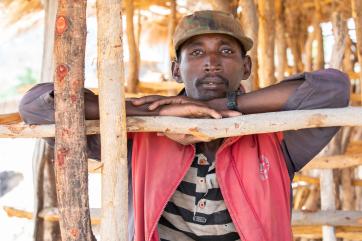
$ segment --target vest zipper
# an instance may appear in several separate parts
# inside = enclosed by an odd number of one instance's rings
[[[154,226],[152,227],[148,241],[151,241],[151,237],[152,238],[156,228],[164,210],[172,196],[176,190],[178,186],[179,186],[187,172],[192,164],[192,160],[194,159],[196,153],[196,149],[194,144],[192,144],[193,156],[191,160],[190,165],[188,165],[188,167],[184,172],[182,176],[178,181],[176,187],[171,193],[167,199],[167,201],[163,204],[162,208],[162,212],[158,215],[157,220]]]
[[[224,144],[226,145],[220,146],[223,148],[219,148],[216,153],[215,156],[215,170],[218,180],[221,180],[218,176],[217,160],[218,154],[221,150],[233,144],[237,139],[233,140],[232,140],[226,143]],[[241,237],[240,236],[240,240],[245,241],[246,241],[246,239],[237,222],[236,223],[234,219],[232,214],[231,216],[231,212],[229,212],[231,218],[236,229]],[[230,206],[223,192],[223,183],[222,183],[219,181],[220,190],[222,194],[224,202],[228,210],[231,210],[227,207],[231,207]]]

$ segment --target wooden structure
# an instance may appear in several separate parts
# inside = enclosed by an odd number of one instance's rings
[[[6,208],[9,215],[28,217],[36,216],[51,222],[60,220],[63,240],[92,240],[91,224],[101,224],[101,240],[127,240],[127,196],[126,131],[148,131],[186,133],[199,136],[207,140],[229,136],[327,126],[362,126],[362,107],[350,107],[341,109],[298,111],[250,115],[220,120],[188,120],[172,117],[139,117],[125,118],[124,105],[124,91],[123,48],[120,13],[127,15],[127,35],[130,56],[128,82],[128,92],[166,93],[181,87],[168,82],[160,84],[157,88],[149,84],[138,83],[138,66],[142,64],[139,60],[138,46],[133,27],[133,14],[140,9],[147,10],[153,4],[170,10],[172,17],[164,16],[172,21],[164,21],[157,27],[168,28],[169,37],[174,29],[173,22],[180,18],[175,8],[186,8],[175,1],[145,0],[128,1],[97,0],[98,40],[98,70],[100,105],[100,121],[84,121],[82,99],[85,25],[85,1],[59,1],[56,25],[55,55],[56,59],[55,72],[57,121],[55,125],[28,126],[21,122],[17,114],[0,116],[0,138],[35,138],[56,136],[58,141],[56,153],[56,170],[58,198],[58,207],[40,210],[34,215],[10,207]],[[362,99],[362,71],[356,72],[358,63],[362,67],[362,4],[360,0],[343,1],[339,0],[277,0],[273,1],[261,0],[220,1],[212,0],[213,8],[229,11],[239,17],[245,32],[254,40],[255,48],[250,53],[255,68],[252,76],[245,84],[249,91],[268,85],[298,71],[317,69],[328,65],[347,71],[352,80],[352,106],[359,106]],[[296,240],[316,239],[333,240],[339,237],[348,240],[362,240],[361,213],[357,201],[362,201],[361,178],[357,173],[357,167],[362,165],[361,130],[346,129],[336,141],[329,154],[316,157],[294,180],[293,232]],[[102,210],[93,210],[88,207],[86,181],[87,171],[103,172]],[[89,160],[87,169],[85,152],[85,134],[101,133],[102,143],[102,162],[97,164]],[[333,22],[336,43],[332,60],[325,59],[321,22]],[[352,41],[346,32],[346,20],[352,16],[355,22],[356,41]],[[22,6],[31,6],[38,10],[42,7],[35,1],[24,1]],[[70,199],[68,194],[75,188],[81,195],[76,199]],[[339,202],[354,204],[349,207],[341,209]],[[319,189],[326,199],[319,203]],[[75,182],[69,182],[67,176],[77,177]],[[315,176],[315,169],[324,169],[321,173]],[[1,1],[7,7],[12,1]],[[328,195],[326,187],[333,183]],[[352,191],[357,196],[351,199]],[[342,193],[335,192],[341,187]],[[69,53],[78,53],[74,57]],[[164,46],[169,46],[169,39]],[[327,210],[319,210],[321,206]],[[192,6],[191,1],[185,2]]]

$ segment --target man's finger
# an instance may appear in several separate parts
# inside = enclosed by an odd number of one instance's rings
[[[213,109],[206,107],[202,106],[192,105],[189,109],[192,114],[196,117],[211,117],[217,119],[221,119],[222,117],[222,115],[220,113]]]
[[[163,105],[174,104],[179,104],[179,101],[176,100],[176,98],[163,98],[165,99],[161,99],[153,102],[148,108],[150,110],[154,110]]]
[[[237,111],[229,110],[224,110],[220,111],[220,113],[224,118],[233,117],[239,116],[243,114],[242,113]]]
[[[134,99],[131,99],[132,104],[136,106],[145,105],[143,104],[153,103],[155,101],[159,100],[166,97],[162,96],[156,95],[149,95],[151,96],[146,96]]]

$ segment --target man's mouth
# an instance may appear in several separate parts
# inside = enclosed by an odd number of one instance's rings
[[[226,84],[224,80],[222,78],[216,77],[205,77],[207,78],[203,78],[200,82],[201,87],[205,89],[212,90],[219,89],[224,87],[225,89]]]

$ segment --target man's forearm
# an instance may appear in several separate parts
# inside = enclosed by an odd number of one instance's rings
[[[99,113],[98,96],[94,95],[85,95],[85,119],[90,120],[98,120],[99,118]],[[147,109],[149,105],[135,106],[129,101],[126,101],[126,115],[129,116],[153,116],[158,115],[158,110],[151,111]]]
[[[290,81],[288,82],[284,82],[277,84],[255,91],[248,93],[242,95],[237,97],[237,110],[242,113],[247,114],[267,112],[280,111],[284,105],[285,105],[289,98],[295,91],[304,81]],[[225,110],[227,107],[227,98],[221,98],[208,101],[208,105],[213,108],[217,110]]]

